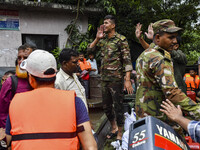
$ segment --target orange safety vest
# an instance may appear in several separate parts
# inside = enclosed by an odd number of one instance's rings
[[[84,60],[85,61],[81,61],[79,60],[80,67],[82,71],[85,70],[91,69],[91,66],[90,62],[86,61],[85,57]]]
[[[85,61],[81,61],[79,60],[80,67],[82,71],[85,70],[91,69],[91,65],[90,62],[86,61],[85,57],[84,60]],[[89,73],[88,73],[83,76],[82,77],[83,80],[89,80]]]
[[[13,150],[66,150],[75,150],[79,149],[79,141],[77,135],[76,115],[75,104],[75,91],[64,91],[52,88],[39,88],[32,91],[23,93],[17,94],[11,102],[9,112],[10,119],[11,125],[12,145],[11,145]]]
[[[187,84],[187,90],[190,91],[191,90],[195,90],[199,88],[199,81],[200,83],[199,77],[197,74],[194,79],[194,77],[193,77],[188,73],[184,75],[186,86]]]

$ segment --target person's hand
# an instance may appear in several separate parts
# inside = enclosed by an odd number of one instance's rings
[[[77,77],[78,76],[82,75],[80,73],[76,73]]]
[[[162,102],[161,107],[164,109],[160,109],[160,111],[166,114],[170,120],[177,122],[179,119],[183,117],[182,112],[179,104],[177,107],[177,109],[172,102],[167,99],[167,100]]]
[[[99,39],[103,38],[105,34],[104,34],[103,30],[104,32],[104,25],[101,25],[100,28],[97,29],[97,31],[96,38]]]
[[[142,24],[138,23],[136,27],[135,34],[137,38],[137,39],[141,39],[142,30],[141,32],[141,30]]]
[[[6,134],[5,133],[5,129],[1,128],[0,129],[0,140],[3,140],[5,138]]]
[[[130,80],[126,80],[128,81],[125,81],[124,86],[125,89],[127,90],[128,94],[133,94],[134,89],[133,88]]]
[[[146,31],[145,34],[146,35],[148,39],[153,40],[154,33],[152,25],[154,24],[151,23],[148,27],[148,34]]]

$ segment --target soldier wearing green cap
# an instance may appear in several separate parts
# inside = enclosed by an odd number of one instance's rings
[[[138,58],[136,63],[137,79],[137,88],[135,109],[138,120],[139,119],[149,115],[153,116],[165,122],[174,127],[177,125],[173,122],[170,122],[165,114],[160,111],[161,106],[161,102],[166,99],[169,99],[172,103],[176,105],[180,105],[184,113],[185,113],[189,116],[194,119],[200,119],[200,106],[193,101],[189,98],[178,88],[174,78],[174,73],[172,61],[170,53],[173,49],[174,45],[177,41],[178,32],[183,29],[176,27],[173,21],[168,19],[164,19],[156,22],[152,25],[155,35],[154,33],[153,43],[151,43],[149,48],[144,51]]]

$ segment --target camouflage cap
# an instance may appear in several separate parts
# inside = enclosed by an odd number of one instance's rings
[[[153,22],[152,28],[153,26],[154,33],[157,33],[161,31],[165,32],[172,33],[182,30],[182,28],[176,27],[174,21],[173,21],[169,19],[162,19],[164,20],[160,20],[154,23]]]

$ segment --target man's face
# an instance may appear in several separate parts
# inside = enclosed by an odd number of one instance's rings
[[[27,59],[27,58],[29,54],[24,52],[26,51],[24,50],[20,50],[18,51],[17,62],[19,66],[23,60]]]
[[[79,56],[79,60],[82,61],[84,60],[84,55],[82,54],[80,55]]]
[[[194,70],[190,70],[190,75],[193,77],[195,77],[196,73]]]
[[[30,48],[26,48],[24,52],[28,55],[30,55],[30,54],[33,50],[33,49],[29,47]]]
[[[92,54],[90,54],[89,57],[90,60],[93,60],[94,59],[94,55]]]
[[[26,70],[22,70],[20,67],[21,62],[26,59],[27,59],[27,58],[29,54],[30,53],[25,52],[25,50],[19,50],[18,53],[17,61],[16,72],[17,77],[22,78],[27,78],[27,74]]]
[[[106,19],[105,21],[104,19],[104,32],[107,33],[111,32],[115,27],[115,23],[114,25],[110,19]]]
[[[67,73],[70,73],[71,74],[76,72],[77,71],[78,57],[71,56],[71,59],[63,65],[62,69]]]
[[[164,33],[163,35],[159,35],[159,37],[157,39],[157,45],[164,49],[168,51],[172,51],[174,49],[174,45],[177,43],[177,39],[176,38],[178,34],[179,33]]]

